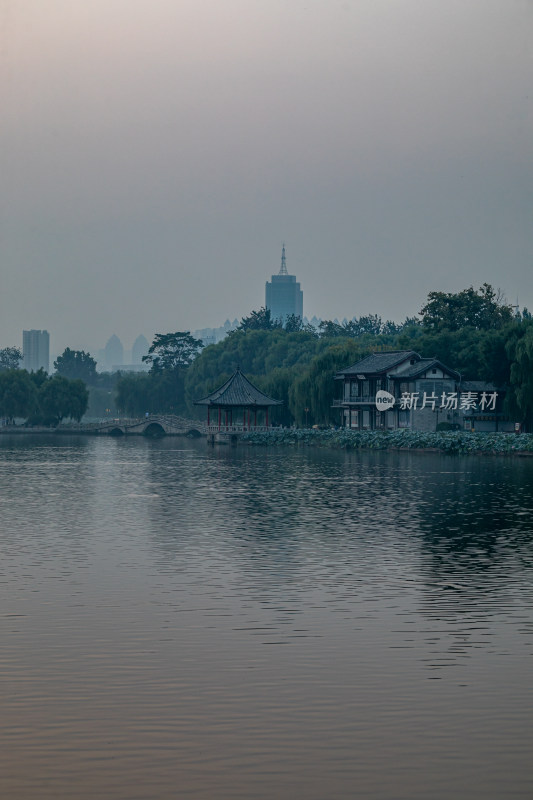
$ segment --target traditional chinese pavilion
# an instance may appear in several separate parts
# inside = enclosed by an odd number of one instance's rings
[[[246,378],[238,367],[234,373],[222,386],[207,396],[195,402],[195,405],[207,406],[207,425],[209,434],[235,434],[257,430],[267,430],[269,426],[269,408],[273,406],[282,405],[282,401],[274,399],[263,393]]]

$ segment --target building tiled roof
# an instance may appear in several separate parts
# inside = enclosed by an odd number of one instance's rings
[[[413,351],[394,351],[392,352],[374,353],[364,358],[352,366],[337,373],[337,377],[342,377],[346,375],[363,374],[372,374],[381,373],[403,362],[408,358],[414,358],[419,362],[420,356]]]
[[[228,407],[232,406],[245,407],[250,406],[261,407],[281,405],[282,401],[276,400],[268,396],[255,387],[241,372],[238,367],[236,372],[219,388],[207,396],[195,402],[194,405],[211,405]]]
[[[458,372],[447,367],[437,359],[433,358],[422,358],[400,374],[394,377],[399,379],[414,378],[431,368],[438,368],[458,379],[460,378],[460,374]]]

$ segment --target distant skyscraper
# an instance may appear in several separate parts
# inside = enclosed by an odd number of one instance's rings
[[[148,354],[149,344],[145,336],[141,334],[137,338],[134,343],[132,349],[132,364],[138,365],[143,363],[142,361],[142,357]]]
[[[293,315],[303,317],[303,293],[294,275],[288,274],[286,265],[285,244],[282,248],[281,265],[278,275],[272,275],[271,282],[266,282],[265,301],[265,308],[270,310],[272,318],[280,320],[284,322],[289,315]]]
[[[42,368],[47,372],[49,371],[49,333],[45,330],[23,330],[23,368],[29,371],[37,371]]]
[[[111,369],[116,365],[123,365],[124,351],[123,346],[119,338],[115,334],[107,341],[105,348],[105,365],[107,369]]]

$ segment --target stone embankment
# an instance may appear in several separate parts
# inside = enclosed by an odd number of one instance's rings
[[[436,451],[454,454],[490,454],[533,455],[533,434],[527,434],[452,432],[426,433],[404,430],[386,432],[376,431],[323,430],[309,430],[275,429],[267,433],[250,433],[243,436],[242,441],[251,445],[268,446],[313,446],[335,448],[350,450],[361,449],[386,450],[421,450]]]

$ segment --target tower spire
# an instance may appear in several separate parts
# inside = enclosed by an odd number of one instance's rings
[[[282,246],[281,265],[280,270],[278,274],[281,275],[288,275],[288,273],[286,263],[285,249],[285,245],[284,242]]]

